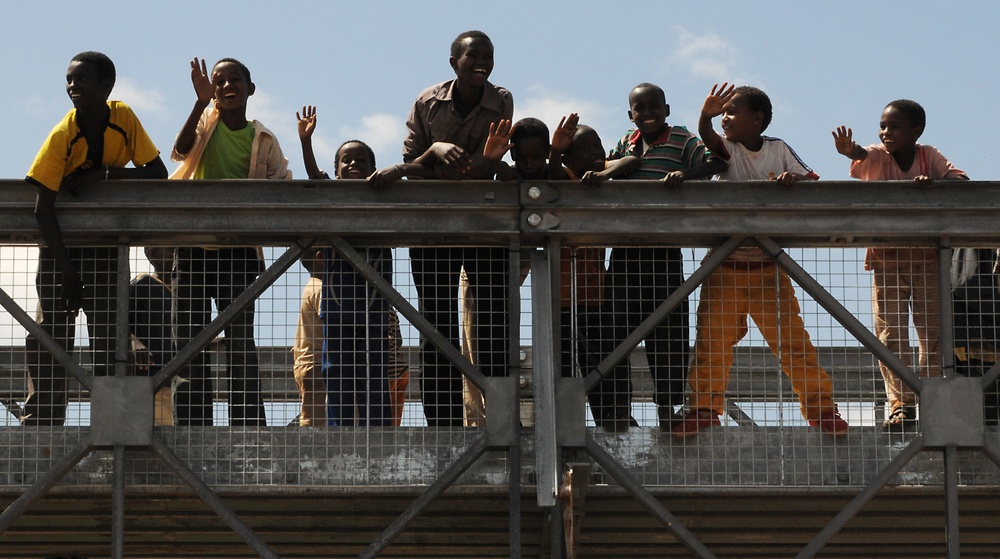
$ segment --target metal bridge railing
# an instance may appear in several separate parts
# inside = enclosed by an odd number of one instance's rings
[[[31,188],[20,180],[0,184],[1,316],[0,346],[10,348],[0,390],[9,411],[31,406],[18,393],[40,353],[78,382],[70,385],[66,426],[19,425],[10,413],[0,425],[0,444],[9,456],[0,486],[29,488],[0,518],[1,528],[55,483],[157,485],[183,479],[213,504],[211,487],[272,485],[429,486],[409,516],[452,484],[508,485],[514,502],[523,485],[535,488],[539,506],[555,507],[569,460],[589,459],[593,481],[617,483],[642,501],[655,486],[845,486],[862,488],[858,504],[884,484],[943,484],[952,503],[957,485],[998,485],[995,332],[997,285],[989,260],[1000,243],[998,185],[990,182],[940,182],[928,188],[910,184],[822,182],[792,187],[697,181],[672,189],[641,181],[615,182],[594,189],[566,182],[528,183],[406,181],[376,192],[355,181],[122,182],[106,184],[57,205],[64,236],[72,246],[104,246],[118,283],[106,287],[118,312],[111,358],[100,367],[99,347],[76,325],[76,351],[64,352],[34,319],[37,233]],[[868,246],[934,255],[922,279],[935,303],[932,347],[916,348],[873,334],[871,273],[863,269]],[[738,282],[752,275],[759,283],[735,286],[758,305],[721,320],[736,331],[734,359],[726,381],[706,373],[722,405],[720,424],[681,439],[671,429],[696,398],[685,378],[692,360],[719,357],[698,353],[711,315],[703,282],[729,267]],[[165,358],[119,317],[137,305],[129,280],[153,267],[138,247],[176,247],[158,309]],[[308,274],[301,261],[315,260],[326,283],[320,299],[324,366],[317,366],[311,391],[322,402],[308,412],[301,399],[308,391],[292,357]],[[774,344],[791,326],[765,318],[778,311],[799,316],[830,386],[791,384],[781,371],[793,366],[803,340]],[[880,363],[919,397],[919,419],[898,430],[882,429],[889,416]],[[817,392],[834,402],[851,429],[840,437],[810,426]],[[725,258],[750,246],[768,261],[732,265]],[[405,525],[406,515],[372,546],[373,553]],[[42,350],[20,352],[27,331]],[[927,313],[902,333],[914,339]],[[671,522],[669,512],[650,501],[652,513]],[[944,465],[926,456],[928,449],[944,451]],[[781,280],[789,277],[788,291],[765,287]],[[250,314],[251,334],[236,328]],[[304,427],[304,416],[327,413]],[[86,315],[88,329],[102,315]]]

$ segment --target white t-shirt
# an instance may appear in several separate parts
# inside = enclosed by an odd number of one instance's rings
[[[785,172],[790,172],[806,176],[813,179],[819,179],[818,175],[811,170],[783,140],[762,135],[763,145],[759,151],[751,151],[741,144],[732,142],[720,136],[730,156],[728,162],[729,166],[727,170],[717,176],[718,180],[738,181],[771,180]],[[749,245],[740,246],[728,257],[727,262],[766,262],[772,259],[751,241]]]

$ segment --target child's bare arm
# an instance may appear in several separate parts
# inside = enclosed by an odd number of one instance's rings
[[[832,132],[835,142],[835,146],[838,152],[852,160],[864,160],[867,156],[867,151],[863,148],[857,145],[853,140],[852,135],[852,129],[842,125]]]
[[[55,210],[56,192],[38,184],[36,202],[34,213],[39,229],[46,246],[56,262],[61,278],[60,284],[61,288],[59,303],[60,310],[65,310],[71,318],[75,318],[82,305],[83,291],[84,287],[75,266],[69,256],[65,246]]]
[[[436,178],[433,167],[414,162],[415,163],[402,163],[380,169],[376,171],[367,178],[368,184],[374,188],[379,189],[384,188],[405,177],[410,178],[415,178],[432,179]]]
[[[606,167],[603,171],[587,171],[581,178],[581,182],[590,186],[596,186],[604,182],[609,179],[617,178],[628,174],[638,169],[640,165],[640,159],[632,155],[628,155],[619,159],[609,161]]]
[[[65,177],[61,182],[60,189],[65,190],[76,196],[84,189],[92,185],[105,180],[134,179],[165,179],[169,175],[161,158],[157,156],[154,160],[142,166],[131,168],[103,166],[95,167],[85,170],[79,170]]]
[[[316,126],[317,120],[317,115],[315,106],[308,105],[303,107],[301,114],[296,112],[297,125],[303,157],[303,161],[307,172],[307,176],[311,179],[320,179],[327,178],[324,172],[318,167],[311,141],[312,136]]]
[[[728,161],[729,154],[721,138],[712,125],[712,119],[724,113],[724,107],[735,95],[734,91],[735,87],[724,82],[721,86],[714,84],[710,93],[706,98],[700,116],[698,128],[699,134],[703,142],[710,151]]]
[[[791,186],[802,180],[813,180],[813,177],[811,177],[797,173],[787,171],[782,173],[773,179],[780,185],[785,186]]]
[[[211,81],[205,61],[196,57],[190,62],[192,83],[196,93],[196,99],[193,109],[183,126],[175,141],[174,151],[179,154],[187,154],[195,143],[197,125],[204,110],[209,104],[214,95],[214,87]]]
[[[666,186],[675,186],[679,185],[686,180],[691,180],[708,177],[724,172],[729,167],[726,162],[714,156],[712,156],[704,163],[688,168],[669,173],[662,179]]]

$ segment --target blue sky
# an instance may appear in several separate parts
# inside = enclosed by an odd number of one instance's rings
[[[453,77],[447,60],[450,42],[461,31],[480,28],[493,38],[497,61],[491,80],[513,91],[517,118],[534,115],[554,127],[561,116],[573,111],[598,131],[609,149],[630,125],[626,116],[628,91],[640,81],[663,86],[673,111],[669,122],[695,128],[702,101],[714,83],[723,81],[756,85],[769,93],[776,111],[768,134],[785,139],[824,180],[847,180],[848,162],[834,150],[831,130],[842,123],[853,128],[859,144],[875,143],[880,110],[892,99],[913,98],[928,110],[928,124],[922,140],[934,145],[976,180],[1000,177],[1000,160],[990,150],[989,128],[996,117],[985,104],[1000,88],[996,24],[1000,19],[1000,3],[988,1],[884,1],[856,0],[794,2],[721,0],[713,2],[636,1],[625,3],[591,1],[423,2],[214,1],[130,2],[95,0],[85,3],[5,2],[0,27],[0,44],[6,54],[4,87],[0,89],[0,116],[7,132],[0,137],[0,177],[22,178],[47,133],[71,107],[63,85],[69,58],[83,50],[102,50],[115,60],[119,78],[113,96],[132,105],[167,161],[172,141],[194,103],[189,64],[192,57],[237,57],[250,67],[257,89],[247,112],[276,132],[297,178],[305,177],[293,116],[305,103],[318,105],[319,125],[315,140],[319,165],[331,169],[334,149],[345,139],[360,138],[373,145],[381,166],[399,161],[405,118],[416,94],[427,86]]]
[[[769,133],[784,139],[825,179],[847,179],[848,162],[834,151],[830,131],[839,124],[851,126],[860,142],[874,143],[880,109],[893,98],[908,97],[925,105],[929,118],[923,140],[936,146],[975,179],[997,178],[1000,162],[989,150],[988,127],[982,128],[983,102],[1000,89],[1000,75],[995,69],[1000,46],[995,27],[1000,18],[1000,3],[986,1],[688,2],[663,1],[619,3],[582,0],[559,2],[407,2],[225,1],[124,2],[97,0],[85,3],[6,2],[0,28],[0,40],[7,57],[0,115],[8,132],[0,141],[0,176],[22,178],[47,132],[70,107],[62,82],[69,59],[80,50],[103,50],[117,63],[119,79],[114,95],[131,104],[165,155],[194,101],[188,62],[194,55],[213,61],[229,55],[247,63],[258,87],[248,111],[277,133],[297,177],[304,176],[293,113],[306,103],[318,105],[317,153],[321,166],[329,167],[337,144],[354,136],[372,143],[383,165],[399,161],[404,121],[414,96],[424,87],[451,77],[447,48],[457,33],[474,27],[488,32],[496,47],[496,66],[491,80],[513,91],[517,117],[536,116],[554,127],[561,115],[574,110],[598,130],[608,148],[627,129],[627,93],[633,85],[647,80],[664,86],[673,111],[670,122],[695,127],[700,104],[715,81],[755,84],[770,94],[776,110]]]

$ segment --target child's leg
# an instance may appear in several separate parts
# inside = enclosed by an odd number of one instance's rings
[[[927,261],[921,266],[914,266],[910,279],[912,290],[912,313],[914,326],[917,334],[919,351],[918,358],[920,377],[941,377],[941,343],[940,320],[939,265],[937,261]]]
[[[389,352],[388,317],[378,312],[369,312],[369,319],[380,322],[370,325],[366,330],[358,328],[358,333],[367,332],[363,340],[359,340],[359,345],[365,352],[356,352],[356,356],[365,358],[356,364],[356,370],[359,378],[356,384],[358,391],[358,426],[393,426],[392,400],[390,392],[388,368]]]
[[[774,266],[766,266],[749,273],[751,284],[748,292],[751,298],[750,313],[772,351],[779,360],[783,371],[790,381],[799,399],[803,416],[807,419],[817,419],[822,412],[836,411],[836,406],[832,398],[833,387],[829,375],[819,366],[816,351],[805,328],[800,312],[800,307],[788,274]]]
[[[475,300],[476,348],[481,371],[487,377],[503,377],[508,375],[510,334],[509,329],[510,320],[508,304],[509,266],[508,250],[500,248],[472,248],[467,250],[464,263],[472,296]]]
[[[254,331],[254,304],[250,304],[225,327],[229,389],[229,408],[230,426],[265,426],[266,424]],[[220,312],[224,311],[256,278],[262,270],[263,265],[254,246],[219,250],[219,265],[217,305]]]
[[[181,350],[211,321],[211,293],[209,289],[210,282],[214,282],[214,272],[209,274],[206,268],[208,261],[207,251],[200,248],[178,248],[176,252],[172,283],[172,310],[173,336],[177,350]],[[180,375],[184,381],[177,385],[175,392],[176,424],[180,426],[209,426],[213,424],[212,393],[212,381],[204,350],[195,356]]]
[[[327,424],[332,427],[355,426],[355,387],[354,376],[356,348],[356,332],[349,325],[345,325],[343,315],[338,312],[328,312],[324,328],[324,362],[323,371],[327,392]]]
[[[391,309],[389,317],[390,321],[389,332],[389,368],[388,366],[390,396],[392,408],[393,426],[401,426],[409,380],[409,367],[402,346],[402,341],[398,315],[395,309]]]
[[[111,376],[115,374],[114,370],[117,326],[117,272],[118,268],[116,247],[81,248],[78,263],[78,271],[89,292],[83,302],[87,320],[88,337],[93,361],[93,375],[98,376]]]
[[[33,335],[28,335],[25,342],[25,358],[28,372],[29,390],[22,413],[22,424],[27,425],[60,426],[65,422],[67,399],[67,373]],[[60,280],[55,261],[48,249],[40,247],[35,281],[38,301],[35,319],[44,331],[50,335],[58,344],[69,352],[73,351],[75,323],[63,312],[57,310],[57,302],[60,295]]]
[[[460,277],[459,288],[459,293],[462,333],[461,345],[463,356],[475,365],[479,364],[477,343],[478,337],[476,330],[476,303],[470,288],[467,274],[463,266]],[[485,407],[484,398],[481,390],[463,375],[463,397],[465,426],[478,426],[485,419]]]
[[[690,310],[688,298],[684,298],[645,339],[645,349],[655,387],[654,399],[658,407],[672,411],[673,407],[683,404],[688,374]],[[655,248],[643,250],[650,274],[642,277],[650,282],[641,296],[643,308],[641,321],[654,312],[683,282],[683,263],[680,248]]]
[[[711,410],[717,415],[723,415],[725,406],[724,396],[728,385],[729,375],[733,360],[733,347],[746,333],[747,298],[745,272],[723,265],[711,273],[702,285],[697,313],[697,322],[695,352],[688,379],[692,392],[689,396],[689,407],[693,410]]]
[[[463,255],[462,248],[410,248],[412,273],[421,311],[425,319],[441,333],[457,350],[459,342],[458,305],[456,296]],[[424,413],[429,426],[462,426],[463,420],[462,389],[462,375],[444,356],[440,351],[426,340],[421,333],[420,355],[423,366],[420,377],[420,388]]]
[[[906,366],[912,368],[912,356],[908,341],[910,288],[895,268],[878,268],[874,270],[872,295],[874,316],[875,334]],[[885,364],[880,362],[880,368],[884,382],[887,399],[892,410],[902,406],[913,406],[916,400],[915,395]]]

